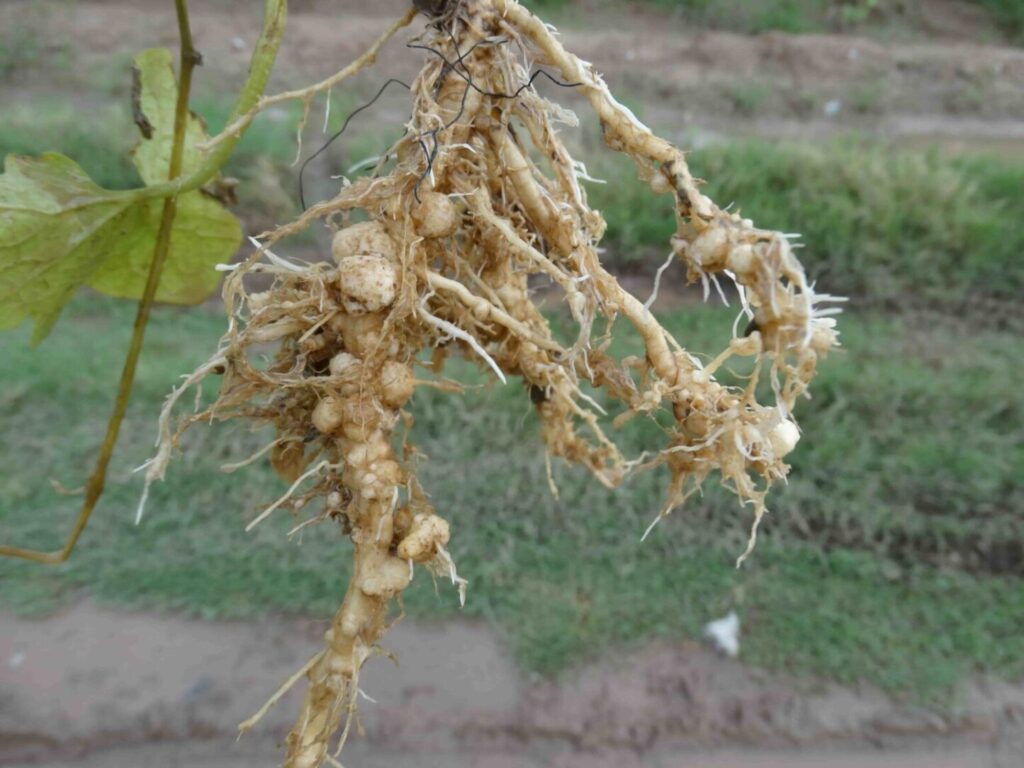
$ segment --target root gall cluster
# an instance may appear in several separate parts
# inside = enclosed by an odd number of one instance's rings
[[[565,50],[551,29],[513,0],[464,0],[458,3],[416,3],[429,17],[419,41],[430,50],[414,87],[408,130],[368,176],[359,177],[291,223],[265,235],[255,255],[230,271],[223,289],[230,322],[219,350],[170,397],[161,418],[161,442],[147,479],[161,478],[181,432],[196,421],[244,419],[273,427],[270,463],[290,488],[253,521],[252,526],[280,508],[307,515],[301,525],[336,521],[353,540],[352,582],[325,638],[325,650],[307,665],[308,692],[287,746],[287,768],[311,768],[333,760],[332,738],[340,729],[342,744],[353,719],[361,664],[375,651],[390,619],[389,610],[421,564],[465,587],[446,549],[451,531],[415,479],[414,449],[404,440],[405,408],[419,386],[448,386],[434,377],[451,354],[475,360],[503,383],[518,376],[533,404],[548,456],[583,465],[602,484],[614,488],[636,470],[665,467],[669,492],[654,522],[669,514],[714,473],[753,510],[754,530],[765,512],[766,493],[788,470],[785,459],[800,438],[792,410],[837,338],[833,319],[809,284],[786,236],[757,228],[740,214],[724,211],[702,194],[680,150],[656,136],[614,99],[594,69]],[[673,195],[678,226],[670,246],[693,282],[735,284],[749,334],[734,335],[720,355],[704,365],[667,332],[643,303],[623,289],[597,258],[604,219],[587,205],[583,166],[571,157],[554,126],[575,121],[573,115],[527,86],[538,67],[581,92],[598,115],[608,147],[630,157],[655,194]],[[626,459],[605,430],[636,415],[671,414],[664,442],[643,459]],[[335,228],[331,261],[295,265],[273,253],[274,244],[320,219]],[[576,329],[574,341],[559,341],[529,292],[532,279],[548,281],[560,289]],[[172,410],[183,393],[214,371],[224,375],[216,403],[173,424]],[[644,356],[617,360],[608,349],[615,322],[631,324],[644,343]],[[754,373],[744,387],[722,385],[714,375],[732,357],[750,358]],[[774,401],[763,405],[755,397],[759,377],[769,376]],[[251,293],[251,275],[270,277],[270,289]]]

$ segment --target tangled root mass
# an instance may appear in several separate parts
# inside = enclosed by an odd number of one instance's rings
[[[581,464],[608,488],[618,486],[631,471],[665,466],[669,480],[666,500],[655,522],[686,500],[714,471],[753,510],[754,530],[765,511],[765,493],[789,471],[784,459],[800,438],[792,409],[814,376],[818,361],[838,342],[832,313],[810,286],[786,236],[757,228],[738,213],[724,211],[702,194],[680,150],[655,135],[614,99],[597,73],[562,47],[553,30],[512,0],[416,1],[431,20],[419,41],[431,51],[413,87],[412,115],[405,133],[373,171],[266,237],[255,255],[229,273],[223,290],[230,323],[218,351],[171,395],[161,416],[159,453],[149,465],[147,481],[161,478],[182,432],[197,421],[240,419],[274,426],[275,440],[263,453],[290,489],[252,521],[253,526],[277,509],[315,510],[301,525],[335,520],[352,537],[354,575],[320,652],[304,669],[309,686],[295,727],[287,739],[287,768],[308,768],[334,762],[330,743],[340,728],[342,744],[353,719],[361,664],[375,651],[389,621],[389,609],[421,564],[465,587],[446,549],[451,531],[415,479],[414,452],[400,426],[411,418],[403,410],[419,386],[458,387],[416,373],[428,349],[434,374],[453,353],[474,359],[502,381],[519,376],[526,384],[548,455]],[[597,113],[607,147],[629,156],[654,193],[674,196],[677,229],[670,246],[692,282],[732,281],[752,332],[733,336],[722,353],[705,365],[686,351],[601,265],[597,248],[606,223],[587,203],[583,165],[572,158],[554,128],[559,123],[575,125],[575,116],[527,86],[538,70],[578,89]],[[604,411],[581,387],[604,391],[605,401],[621,404],[617,424],[635,414],[671,413],[665,441],[646,462],[627,460],[601,427]],[[272,244],[322,218],[335,228],[331,261],[302,266],[273,255]],[[557,340],[527,289],[533,276],[542,276],[560,288],[578,332],[571,346]],[[173,423],[172,409],[181,395],[212,372],[224,375],[215,404]],[[609,352],[610,327],[615,320],[630,324],[643,340],[645,356],[616,360]],[[733,356],[753,359],[753,374],[744,387],[723,386],[714,373]],[[770,377],[774,401],[764,405],[754,398],[759,372]],[[270,275],[270,289],[251,293],[247,275]]]

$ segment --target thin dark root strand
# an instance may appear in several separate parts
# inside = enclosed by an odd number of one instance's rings
[[[566,82],[558,79],[546,71],[541,69],[535,70],[526,82],[511,93],[485,91],[475,84],[470,76],[462,72],[439,50],[427,45],[407,43],[405,47],[427,51],[436,55],[474,90],[486,97],[502,99],[515,99],[524,91],[531,87],[538,77],[543,76],[555,85],[565,88],[573,88],[581,86],[583,82]],[[456,60],[461,63],[465,57],[481,43],[478,43]]]
[[[439,57],[444,63],[447,71],[453,72],[468,85],[462,96],[459,112],[441,128],[436,128],[419,135],[418,140],[426,161],[426,168],[414,184],[414,196],[418,203],[420,199],[419,191],[423,182],[430,174],[439,149],[439,133],[454,126],[463,115],[470,89],[486,97],[500,99],[514,99],[532,86],[538,77],[544,77],[557,86],[565,88],[580,87],[581,82],[570,83],[559,80],[543,69],[535,70],[526,82],[511,93],[494,92],[481,89],[473,80],[465,63],[466,58],[476,49],[484,45],[503,45],[509,41],[482,40],[475,43],[463,53],[459,53],[455,60],[449,60],[440,50],[426,45],[407,43],[406,48],[425,50]],[[411,91],[411,86],[396,78],[390,78],[381,87],[370,101],[351,112],[339,130],[302,163],[299,174],[299,194],[302,211],[307,210],[304,192],[304,174],[309,164],[331,146],[345,131],[354,117],[374,104],[391,84],[398,84]],[[451,30],[446,30],[457,52],[458,46]],[[429,150],[423,138],[429,136],[434,147]]]
[[[316,158],[329,148],[331,144],[345,132],[351,121],[358,114],[372,106],[383,94],[388,87],[393,84],[400,84],[407,90],[411,90],[410,86],[403,81],[396,78],[389,78],[380,88],[370,101],[357,108],[348,115],[341,128],[328,138],[325,143],[321,146],[303,162],[300,168],[298,183],[300,201],[303,211],[308,210],[305,202],[303,181],[305,171],[310,162]]]
[[[433,140],[433,150],[428,153],[424,142],[420,139],[420,145],[424,152],[427,162],[427,166],[414,185],[414,194],[416,201],[420,203],[419,189],[422,183],[429,175],[433,169],[433,164],[439,149],[438,134],[442,131],[447,130],[455,125],[464,113],[468,95],[471,89],[468,83],[462,95],[459,109],[456,115],[441,128],[432,129],[432,130],[422,135],[430,135]]]

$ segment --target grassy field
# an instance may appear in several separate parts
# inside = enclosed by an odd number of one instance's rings
[[[938,307],[957,312],[991,312],[997,322],[1003,321],[1024,288],[1024,227],[1013,225],[1024,218],[1024,158],[977,154],[952,158],[933,150],[905,150],[850,138],[821,145],[786,145],[760,141],[726,142],[690,153],[694,175],[708,179],[707,192],[715,201],[742,203],[741,211],[762,226],[789,232],[799,223],[803,261],[821,289],[886,309]],[[0,154],[36,154],[56,146],[80,163],[100,185],[122,189],[139,183],[126,154],[136,138],[129,117],[115,106],[73,120],[71,105],[29,100],[18,104],[0,127]],[[610,183],[589,185],[590,200],[606,216],[608,260],[613,268],[651,273],[664,259],[664,247],[674,229],[671,198],[654,198],[624,157],[608,154],[597,137],[581,131],[575,138],[592,174]],[[239,212],[250,231],[260,231],[299,213],[293,127],[299,114],[280,114],[258,119],[242,141],[225,174],[238,179]],[[328,176],[382,150],[398,135],[394,128],[385,136],[370,122],[357,125],[309,171],[306,188],[308,200],[329,196],[338,183]],[[227,119],[224,101],[212,98],[198,101],[196,109],[216,131]],[[361,98],[352,93],[336,96],[330,126],[336,129]]]
[[[715,490],[675,514],[642,546],[638,538],[658,508],[664,476],[642,475],[617,492],[605,492],[576,469],[557,467],[562,501],[549,498],[527,397],[517,384],[476,389],[460,401],[429,390],[416,395],[414,438],[429,457],[421,476],[436,505],[454,523],[453,553],[472,586],[466,612],[495,623],[526,668],[552,674],[615,647],[630,647],[654,637],[697,638],[702,623],[736,606],[744,619],[744,659],[766,667],[848,681],[866,680],[913,698],[946,703],[963,676],[978,669],[1016,677],[1024,672],[1024,574],[1020,569],[1023,393],[1014,384],[1016,338],[1006,333],[967,334],[953,323],[913,326],[903,321],[851,316],[844,323],[845,350],[826,365],[818,396],[801,409],[806,436],[795,455],[792,481],[778,496],[756,555],[738,572],[733,565],[751,523],[732,498]],[[295,521],[283,513],[247,535],[243,523],[284,489],[265,466],[226,476],[216,468],[260,446],[261,435],[219,428],[194,430],[167,483],[155,488],[142,526],[131,524],[142,481],[131,470],[150,454],[158,404],[177,375],[199,363],[213,346],[223,323],[212,312],[162,309],[154,319],[135,397],[112,470],[110,489],[72,562],[55,570],[0,560],[0,606],[40,612],[87,594],[105,602],[223,617],[275,612],[329,615],[344,589],[348,546],[338,531],[319,527],[290,542],[284,534]],[[0,338],[3,361],[0,533],[4,541],[54,547],[74,516],[78,500],[55,493],[51,479],[71,488],[83,481],[107,412],[130,322],[130,307],[103,299],[79,299],[43,347],[32,352],[22,331]],[[728,311],[695,307],[665,320],[694,350],[710,350],[732,322]],[[420,574],[406,605],[412,616],[433,617],[459,612],[452,588]],[[649,425],[639,423],[619,436],[633,452],[655,436]],[[477,370],[463,363],[449,371],[463,381],[483,382]]]
[[[659,507],[665,477],[645,474],[617,492],[605,492],[579,470],[558,466],[561,502],[550,499],[528,399],[518,385],[474,388],[461,401],[426,389],[416,395],[414,438],[429,458],[420,472],[440,511],[453,522],[452,551],[472,585],[466,611],[498,626],[524,667],[551,675],[616,647],[634,647],[655,637],[696,638],[702,623],[735,607],[743,615],[743,658],[761,666],[850,682],[865,680],[914,699],[949,705],[959,681],[974,670],[1024,676],[1024,427],[1024,393],[1017,383],[1022,316],[1016,302],[1024,287],[1024,160],[984,155],[953,157],[850,140],[816,147],[733,141],[693,152],[689,159],[716,201],[737,201],[761,226],[802,232],[803,258],[821,289],[853,296],[852,312],[841,319],[845,349],[825,365],[813,397],[799,412],[804,431],[790,483],[776,494],[759,548],[741,571],[732,566],[746,540],[750,519],[732,497],[713,488],[661,526],[642,547],[638,540]],[[261,446],[262,435],[217,428],[193,432],[167,483],[154,489],[143,526],[131,524],[142,481],[131,471],[151,454],[158,406],[178,375],[190,370],[213,350],[223,322],[214,311],[162,309],[156,314],[106,495],[72,562],[55,570],[0,560],[0,607],[40,613],[88,594],[104,602],[227,618],[276,613],[330,615],[344,590],[349,548],[338,531],[321,527],[289,542],[290,517],[281,514],[247,535],[243,524],[284,489],[265,466],[226,476],[216,468]],[[72,488],[85,480],[108,413],[131,323],[131,306],[92,297],[78,298],[44,346],[32,352],[25,330],[1,336],[0,541],[56,547],[77,511],[78,499],[57,493],[50,480]],[[124,155],[135,139],[123,92],[87,111],[46,97],[19,99],[0,121],[0,155],[58,148],[78,160],[99,183],[116,188],[138,183]],[[604,155],[596,137],[583,135],[579,146],[592,174],[610,181],[588,189],[608,220],[607,259],[617,269],[650,273],[661,261],[672,224],[668,199],[653,200],[628,166]],[[296,214],[293,114],[258,119],[239,147],[227,174],[239,178],[240,213],[253,231]],[[810,0],[714,4],[693,1],[663,4],[694,15],[743,6],[732,26],[745,29],[827,28],[837,4]],[[687,348],[705,352],[720,348],[733,319],[728,310],[694,307],[664,318]],[[312,178],[312,196],[329,195],[335,174],[388,142],[368,123],[331,148]],[[459,612],[453,590],[420,575],[405,606],[414,616],[433,617]],[[639,419],[619,436],[634,455],[658,435]],[[210,97],[196,105],[215,131],[226,120],[222,100]],[[337,127],[360,99],[350,93],[335,102],[331,125]],[[461,380],[482,385],[480,372],[465,363],[448,372]],[[1011,29],[1017,3],[990,1]],[[843,8],[868,11],[873,3],[846,3]]]
[[[985,155],[951,158],[932,152],[901,151],[862,141],[846,141],[823,146],[774,145],[763,142],[728,143],[693,152],[690,156],[695,175],[708,179],[707,194],[724,205],[735,200],[744,214],[766,228],[800,232],[803,247],[799,256],[821,288],[865,302],[897,309],[910,305],[956,305],[970,298],[1009,301],[1024,291],[1024,228],[1013,224],[1024,216],[1024,161]],[[593,171],[614,182],[592,188],[591,199],[609,221],[609,238],[621,268],[638,262],[661,263],[651,248],[662,250],[672,232],[671,199],[652,200],[646,186],[635,180],[627,165],[606,155]]]

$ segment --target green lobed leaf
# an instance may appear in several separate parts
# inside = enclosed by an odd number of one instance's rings
[[[191,304],[201,302],[217,287],[220,275],[212,268],[219,262],[228,261],[238,249],[242,235],[238,220],[218,202],[198,190],[179,196],[170,250],[156,298],[161,302]],[[146,184],[157,184],[167,179],[170,160],[177,92],[171,52],[166,49],[150,49],[139,54],[134,61],[141,83],[139,105],[152,129],[150,138],[143,138],[133,152],[133,161]],[[89,281],[90,286],[109,295],[125,298],[138,298],[143,293],[162,208],[162,201],[148,201],[144,218],[147,226],[126,234],[119,253],[106,260]],[[201,120],[190,113],[185,140],[181,173],[187,174],[199,167],[204,157],[197,146],[208,138]]]
[[[120,233],[133,227],[130,201],[125,194],[106,191],[94,184],[77,164],[64,156],[50,153],[36,159],[10,156],[6,159],[4,175],[0,175],[0,329],[13,328],[29,317],[35,322],[33,344],[45,337],[74,290],[89,279],[115,243]]]
[[[97,186],[73,160],[53,152],[37,158],[8,156],[0,180],[0,330],[13,328],[29,318],[34,322],[33,343],[38,343],[48,334],[66,302],[80,285],[87,284],[111,296],[141,298],[154,248],[164,200],[158,199],[139,200],[134,192],[112,192]],[[231,257],[241,242],[241,229],[236,219],[215,200],[197,191],[179,196],[168,258],[156,297],[158,301],[188,304],[200,302],[216,287],[219,277],[212,266]],[[151,49],[135,59],[141,82],[140,107],[152,127],[151,138],[141,141],[132,158],[147,184],[161,183],[167,178],[177,90],[169,51]],[[197,145],[206,137],[200,120],[191,118],[187,134],[183,173],[194,170],[203,159]]]
[[[192,192],[178,197],[178,208],[172,233],[170,250],[156,295],[157,301],[178,304],[198,304],[215,290],[220,280],[215,264],[229,261],[240,245],[241,231],[238,220],[217,201],[199,192]],[[125,231],[116,248],[90,278],[88,284],[102,293],[121,298],[139,298],[144,290],[162,210],[162,200],[149,200],[136,208],[140,218],[133,220],[139,225]]]
[[[136,105],[152,129],[150,138],[143,137],[132,153],[132,159],[146,185],[157,184],[167,180],[173,135],[177,96],[177,84],[171,53],[167,48],[145,50],[135,57],[134,69],[142,87]],[[203,122],[196,114],[190,113],[186,132],[182,162],[182,174],[188,174],[197,169],[202,162],[203,156],[197,146],[208,138]]]

